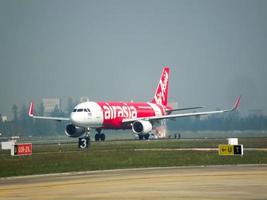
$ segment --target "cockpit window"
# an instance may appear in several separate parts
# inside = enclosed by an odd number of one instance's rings
[[[90,109],[86,108],[81,108],[77,109],[74,109],[73,112],[89,112],[90,113],[91,112]]]

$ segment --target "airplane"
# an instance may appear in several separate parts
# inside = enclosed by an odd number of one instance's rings
[[[236,100],[233,107],[230,109],[211,111],[171,114],[176,111],[195,109],[201,108],[203,107],[193,107],[174,109],[168,104],[168,96],[170,72],[169,66],[165,66],[163,70],[154,96],[150,102],[106,102],[103,101],[99,102],[88,101],[76,105],[68,118],[62,117],[58,117],[40,116],[34,115],[34,102],[31,102],[29,109],[29,117],[36,119],[41,119],[61,121],[69,121],[65,129],[65,134],[70,137],[84,137],[85,135],[90,136],[90,129],[95,129],[97,133],[95,135],[95,141],[105,141],[105,134],[101,131],[104,129],[132,129],[133,133],[138,135],[139,140],[148,139],[151,132],[155,124],[156,124],[162,120],[205,115],[215,114],[236,111],[240,104],[240,95]]]

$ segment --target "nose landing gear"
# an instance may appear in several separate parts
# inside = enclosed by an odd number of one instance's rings
[[[88,128],[83,136],[78,138],[78,147],[81,149],[85,149],[90,147],[90,129]]]

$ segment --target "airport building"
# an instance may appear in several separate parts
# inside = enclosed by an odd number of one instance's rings
[[[7,122],[7,116],[2,116],[0,113],[0,122]]]
[[[61,110],[61,102],[60,98],[45,98],[41,100],[43,101],[42,102],[44,106],[44,112],[46,113],[50,113],[54,111],[56,107],[57,108],[60,110]]]

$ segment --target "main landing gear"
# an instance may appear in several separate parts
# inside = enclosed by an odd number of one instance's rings
[[[139,139],[140,140],[144,140],[142,139],[148,140],[150,135],[149,134],[148,132],[147,134],[143,135],[144,134],[140,134],[138,135]]]
[[[95,141],[105,141],[105,134],[103,133],[101,133],[101,129],[96,129],[97,133],[95,135]]]

